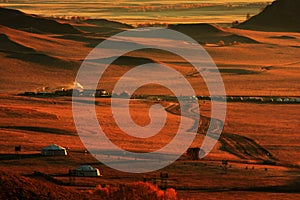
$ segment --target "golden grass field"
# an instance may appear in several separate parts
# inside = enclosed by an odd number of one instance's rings
[[[104,165],[87,152],[77,133],[72,114],[72,97],[33,97],[16,95],[28,91],[40,91],[44,89],[51,91],[60,88],[71,88],[80,65],[92,48],[109,36],[126,29],[124,24],[114,24],[113,29],[107,25],[97,25],[84,22],[68,22],[82,32],[78,34],[40,33],[0,25],[0,56],[1,64],[0,87],[0,170],[1,176],[0,183],[8,183],[13,195],[19,192],[14,186],[35,193],[41,188],[46,188],[44,194],[52,194],[54,199],[102,199],[89,192],[99,185],[117,185],[133,183],[156,177],[160,185],[159,172],[169,173],[168,187],[176,189],[178,199],[299,199],[300,169],[300,137],[299,114],[300,104],[286,104],[239,102],[228,102],[226,118],[220,139],[208,156],[203,159],[195,161],[190,160],[185,153],[177,161],[158,171],[141,174],[134,174],[117,171]],[[223,79],[227,95],[254,96],[269,96],[300,97],[300,59],[300,32],[270,32],[224,28],[206,24],[190,29],[185,27],[183,32],[202,44],[217,65]],[[167,111],[167,125],[156,135],[146,139],[134,138],[121,131],[112,117],[110,98],[97,98],[95,106],[99,123],[109,139],[121,148],[136,152],[150,152],[161,148],[173,138],[177,131],[180,118],[176,101],[136,99],[130,101],[130,114],[135,123],[141,126],[149,124],[151,120],[148,114],[151,104],[160,103]],[[164,51],[149,49],[129,53],[120,58],[110,66],[99,83],[100,87],[112,92],[116,83],[124,73],[136,66],[150,61],[167,65],[178,71],[188,80],[195,90],[197,95],[209,95],[204,81],[191,65],[180,57]],[[67,174],[69,170],[84,164],[89,164],[100,169],[104,176],[97,178],[78,178],[71,180]],[[65,157],[44,157],[39,154],[43,147],[54,143],[67,148],[69,154]],[[137,90],[135,94],[152,95],[172,95],[171,91],[157,85],[147,85]],[[211,111],[211,101],[199,100],[202,121],[209,123]],[[52,176],[56,180],[62,181],[66,185],[60,185],[40,177],[31,176],[35,170]],[[204,137],[204,127],[200,127],[191,147],[200,147]],[[14,146],[22,145],[21,155],[15,155]],[[223,169],[222,160],[229,160],[228,169]],[[94,99],[82,99],[82,104],[89,103]]]
[[[255,198],[297,198],[293,191],[298,185],[299,165],[299,136],[297,135],[298,105],[270,105],[247,103],[229,103],[227,120],[225,125],[224,132],[238,134],[252,139],[265,148],[276,158],[276,165],[263,164],[260,160],[242,159],[219,149],[220,143],[205,159],[198,161],[190,161],[185,155],[170,166],[159,171],[170,173],[169,186],[177,190],[179,198],[213,198],[233,195],[237,197],[246,195]],[[77,178],[76,183],[89,186],[100,184],[111,184],[128,183],[136,181],[142,181],[145,176],[153,178],[159,176],[159,172],[143,174],[131,174],[119,172],[103,165],[88,154],[84,153],[85,149],[76,133],[72,118],[70,98],[43,98],[21,97],[9,95],[1,95],[1,160],[1,170],[8,171],[23,175],[31,174],[35,171],[40,171],[47,174],[60,175],[67,174],[69,169],[73,169],[82,164],[91,164],[100,169],[103,174],[102,178]],[[179,118],[175,115],[167,114],[171,124],[167,124],[168,129],[159,134],[163,135],[156,139],[155,137],[142,142],[137,141],[133,138],[124,135],[108,117],[100,117],[105,133],[118,145],[132,151],[143,151],[158,148],[166,142],[176,130],[176,122]],[[51,143],[55,143],[69,148],[69,155],[65,157],[43,157],[39,155],[41,149]],[[147,122],[146,112],[140,112],[148,108],[149,102],[136,100],[131,103],[131,116],[141,125]],[[101,116],[110,116],[109,99],[100,99],[96,109]],[[15,145],[22,145],[23,149],[19,158],[13,154]],[[221,166],[224,159],[229,160],[229,167],[226,173]],[[204,115],[209,112],[208,103],[199,102],[202,106]],[[199,145],[203,138],[200,134],[195,140],[194,145]],[[57,179],[69,182],[69,177],[56,176]],[[278,117],[284,120],[277,122]],[[168,101],[163,104],[168,106]],[[293,120],[288,119],[293,115]]]

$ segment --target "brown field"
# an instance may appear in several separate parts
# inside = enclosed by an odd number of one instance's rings
[[[259,159],[244,159],[224,151],[220,150],[220,142],[216,147],[207,157],[199,161],[191,161],[184,155],[179,160],[160,171],[169,173],[169,187],[175,188],[179,198],[197,199],[201,197],[211,199],[219,196],[257,198],[292,198],[297,199],[296,191],[299,180],[299,143],[298,124],[299,118],[297,112],[299,105],[270,105],[247,103],[228,103],[228,115],[224,130],[224,134],[233,133],[250,138],[270,152],[276,160],[276,164],[265,164]],[[118,184],[142,181],[145,176],[151,178],[159,176],[159,171],[145,174],[134,174],[122,173],[105,166],[88,154],[84,153],[85,149],[76,133],[72,120],[71,105],[71,98],[43,98],[21,97],[9,95],[1,95],[1,146],[0,150],[1,170],[6,171],[13,171],[21,175],[31,175],[35,170],[52,175],[57,179],[69,184],[70,180],[66,175],[69,169],[73,169],[82,164],[91,164],[100,169],[103,174],[102,178],[76,178],[76,183],[73,189],[86,187],[87,189],[98,184]],[[162,130],[161,137],[148,139],[142,143],[137,143],[136,139],[123,134],[110,119],[101,118],[107,136],[120,146],[131,151],[149,151],[158,148],[166,142],[176,130],[176,121],[178,117],[172,114],[167,114],[172,124],[167,124],[169,130]],[[65,157],[43,157],[39,155],[41,148],[51,143],[55,143],[69,148],[69,155]],[[131,103],[131,114],[140,125],[147,123],[147,116],[142,117],[148,108],[149,102],[136,100]],[[101,116],[110,116],[109,99],[98,99],[96,109]],[[209,112],[209,103],[200,102],[204,117]],[[22,145],[23,150],[18,157],[13,150],[15,145]],[[224,159],[229,160],[229,167],[226,172],[221,166]],[[204,138],[198,134],[193,145],[198,146]],[[167,106],[169,102],[162,103]],[[295,121],[288,120],[292,117]],[[283,119],[278,122],[278,118]]]

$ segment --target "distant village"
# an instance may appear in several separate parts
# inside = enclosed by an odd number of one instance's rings
[[[84,89],[80,90],[76,89],[67,89],[61,88],[63,89],[56,90],[52,92],[45,91],[33,92],[26,92],[17,94],[21,96],[40,97],[65,97],[69,96],[82,97],[110,98],[122,98],[129,99],[127,98],[136,99],[146,99],[158,101],[173,101],[184,100],[188,101],[209,100],[215,101],[238,102],[244,102],[265,103],[282,103],[287,104],[296,103],[300,103],[300,97],[294,97],[272,96],[216,96],[210,97],[212,96],[179,96],[178,98],[174,96],[164,95],[131,95],[126,91],[124,91],[119,94],[114,93],[110,93],[104,89],[95,89],[97,90],[89,89]]]
[[[80,90],[76,89],[67,89],[61,88],[63,89],[56,90],[52,92],[47,91],[31,92],[25,92],[18,95],[26,96],[43,97],[50,97],[69,96],[74,96],[81,97],[79,96],[86,97],[111,97],[111,94],[105,90],[103,89],[95,89],[97,90],[89,89],[84,89]]]

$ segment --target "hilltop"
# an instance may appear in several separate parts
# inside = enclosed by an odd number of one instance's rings
[[[300,32],[300,0],[275,0],[272,4],[267,6],[262,12],[239,25],[238,28],[265,31],[281,31],[296,32]]]
[[[11,9],[3,8],[0,7],[0,25],[6,26],[8,27],[26,31],[31,32],[43,33],[47,33],[62,34],[60,33],[77,34],[81,32],[68,24],[63,24],[53,20],[44,18],[34,15],[26,14],[20,11]]]
[[[128,25],[101,19],[76,20],[47,18],[28,14],[15,10],[0,8],[0,58],[2,66],[0,80],[0,93],[18,93],[26,91],[35,91],[40,88],[49,87],[53,89],[58,88],[69,88],[74,82],[78,68],[92,49],[110,36],[133,27]],[[248,93],[263,94],[270,92],[257,89],[262,86],[271,90],[285,93],[288,91],[292,94],[298,93],[297,86],[299,81],[297,76],[299,63],[298,59],[300,42],[300,36],[295,33],[288,33],[262,32],[231,28],[220,27],[213,24],[200,23],[196,24],[179,24],[169,25],[168,28],[187,34],[201,44],[205,45],[205,48],[214,60],[223,76],[228,92],[232,94]],[[195,79],[197,75],[191,66],[179,57],[161,51],[148,49],[143,51],[129,53],[116,60],[107,72],[107,79],[102,83],[102,87],[108,91],[113,91],[112,77],[118,79],[128,70],[136,65],[148,63],[162,63],[170,65],[193,81],[197,90],[202,91],[202,85]],[[151,38],[145,38],[146,42],[151,43]],[[144,93],[152,93],[157,91],[149,90]],[[252,79],[254,84],[248,85]],[[178,46],[179,42],[171,45]],[[250,88],[251,92],[243,88]],[[167,41],[161,41],[163,45]],[[43,22],[43,26],[38,25]]]

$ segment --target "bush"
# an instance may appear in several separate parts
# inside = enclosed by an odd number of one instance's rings
[[[100,196],[99,197],[99,199],[105,199],[103,200],[113,199],[136,200],[140,200],[138,199],[145,200],[176,200],[177,196],[176,191],[172,188],[167,189],[165,192],[161,190],[156,186],[150,183],[138,182],[126,185],[112,186],[99,186],[101,185],[96,186],[95,190],[90,192],[94,195]]]

